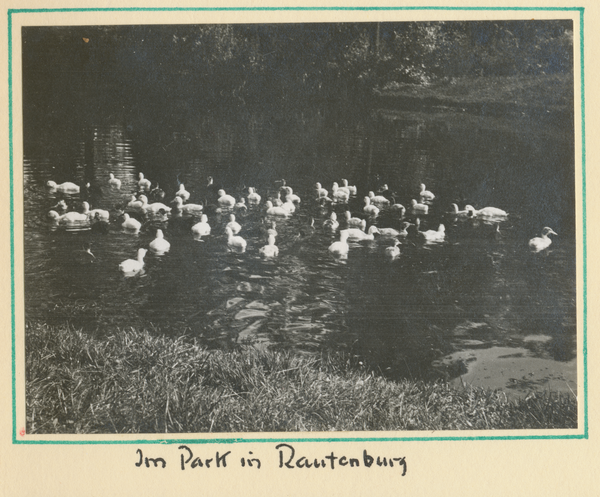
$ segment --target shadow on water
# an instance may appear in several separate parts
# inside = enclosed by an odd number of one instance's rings
[[[573,300],[574,288],[566,289],[557,266],[565,262],[559,254],[515,254],[514,242],[492,236],[495,230],[468,222],[447,229],[447,242],[443,245],[428,247],[418,242],[404,242],[401,258],[386,265],[372,258],[361,258],[353,261],[349,287],[349,328],[356,336],[355,350],[383,373],[392,377],[453,379],[468,371],[468,360],[444,361],[444,357],[461,350],[482,349],[499,346],[525,347],[531,357],[567,363],[575,358],[575,308]]]

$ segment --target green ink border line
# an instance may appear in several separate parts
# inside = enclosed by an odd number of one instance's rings
[[[339,7],[239,7],[181,8],[177,7],[165,8],[59,8],[37,9],[8,9],[8,87],[9,109],[8,115],[10,210],[11,309],[12,439],[12,444],[29,445],[63,445],[106,444],[120,445],[127,444],[220,444],[279,442],[327,442],[438,441],[509,440],[528,440],[589,439],[588,422],[587,300],[586,164],[584,53],[584,7],[376,7]],[[45,13],[88,12],[190,12],[192,11],[202,12],[285,11],[473,11],[531,11],[580,12],[581,122],[582,138],[582,204],[583,238],[583,386],[584,431],[580,434],[551,435],[463,436],[447,436],[349,437],[321,438],[241,438],[237,437],[206,439],[190,439],[184,438],[168,439],[88,440],[81,441],[65,440],[17,440],[16,407],[16,386],[15,361],[16,351],[15,328],[15,285],[14,206],[13,127],[12,16],[16,14]]]
[[[338,6],[340,7],[190,7],[140,8],[67,8],[29,9],[9,9],[8,13],[32,13],[80,12],[171,12],[208,11],[226,12],[247,11],[402,11],[430,10],[469,11],[578,11],[584,12],[582,7],[439,7],[435,6],[423,7],[349,7]]]

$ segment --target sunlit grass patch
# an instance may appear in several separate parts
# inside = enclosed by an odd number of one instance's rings
[[[396,97],[406,97],[434,101],[441,103],[460,105],[483,104],[516,105],[523,108],[542,108],[546,110],[567,110],[572,108],[573,102],[573,77],[569,74],[552,74],[554,75],[479,77],[466,76],[454,78],[448,81],[441,81],[427,86],[415,84],[397,84],[389,83],[381,88],[374,90],[377,95]]]

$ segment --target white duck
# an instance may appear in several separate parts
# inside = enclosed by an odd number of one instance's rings
[[[363,211],[367,214],[371,216],[377,216],[379,213],[379,208],[375,205],[371,204],[371,198],[367,196],[367,197],[364,198],[365,206],[363,207]]]
[[[342,179],[342,188],[344,188],[348,190],[351,196],[352,195],[356,195],[357,193],[357,187],[355,186],[349,186],[348,184],[348,180],[346,179]]]
[[[61,184],[57,184],[56,182],[50,180],[46,182],[47,187],[54,191],[58,191],[60,193],[71,194],[75,194],[80,193],[80,187],[74,183],[70,182],[65,182]]]
[[[62,217],[62,215],[58,213],[58,212],[54,210],[50,210],[47,215],[49,219],[56,223],[59,223]]]
[[[80,212],[71,211],[64,214],[58,219],[61,224],[72,225],[78,225],[85,224],[89,222],[89,218],[87,214],[79,213]]]
[[[263,246],[259,251],[260,255],[267,258],[277,257],[279,253],[279,249],[275,244],[275,236],[269,234],[267,245]]]
[[[115,177],[113,173],[109,173],[109,177],[108,184],[113,188],[120,189],[121,187],[121,180]]]
[[[348,241],[357,241],[370,240],[374,240],[374,235],[366,233],[360,229],[356,228],[349,228],[345,230],[348,234]]]
[[[144,258],[147,252],[147,250],[143,248],[138,249],[137,259],[129,259],[124,261],[120,263],[119,268],[121,271],[127,275],[132,275],[138,273],[143,269],[144,265]]]
[[[174,200],[175,206],[175,211],[191,215],[200,215],[203,211],[203,205],[199,204],[183,204],[184,200],[180,196],[176,196]]]
[[[426,243],[439,243],[444,241],[445,237],[445,226],[442,224],[440,224],[437,230],[418,231],[418,233],[425,239]]]
[[[379,227],[373,225],[369,228],[368,233],[372,235],[376,233],[383,236],[390,237],[396,237],[401,235],[401,233],[393,228],[377,228]]]
[[[286,189],[287,192],[285,197],[286,201],[290,201],[294,203],[299,203],[301,202],[301,198],[293,192],[292,188],[288,186]]]
[[[227,209],[232,208],[235,206],[236,202],[234,197],[230,195],[226,194],[225,190],[221,189],[218,192],[218,203],[221,208],[225,208]]]
[[[253,187],[249,187],[248,190],[249,192],[247,197],[248,201],[248,203],[252,205],[256,205],[260,203],[261,199],[261,196],[257,193],[255,188]]]
[[[162,210],[167,213],[171,212],[172,209],[164,204],[159,202],[154,202],[156,203],[149,204],[146,195],[140,195],[139,199],[142,203],[142,210],[147,213],[151,213],[155,214]]]
[[[474,210],[475,209],[470,206],[466,206],[471,208],[472,210],[465,208],[464,210],[460,210],[457,204],[453,203],[452,205],[451,203],[451,209],[448,213],[452,215],[461,218],[471,217],[473,214]]]
[[[349,234],[347,230],[340,231],[340,240],[333,243],[328,247],[328,251],[334,256],[340,258],[347,258],[349,250],[349,246],[347,242]]]
[[[381,195],[375,195],[374,191],[369,191],[368,195],[372,204],[374,204],[379,207],[384,207],[389,205],[390,203],[389,199]],[[383,185],[386,186],[388,185]]]
[[[478,210],[470,205],[465,206],[465,210],[468,211],[470,217],[487,220],[493,220],[500,221],[505,219],[508,217],[508,213],[501,209],[494,207],[486,207]]]
[[[226,229],[231,229],[232,233],[234,234],[238,234],[241,230],[242,228],[240,224],[236,222],[236,218],[234,214],[230,214],[228,224],[226,225]]]
[[[281,208],[285,209],[290,215],[294,213],[296,209],[296,207],[293,202],[290,201],[286,199],[286,200],[281,206]]]
[[[139,178],[138,185],[140,189],[145,190],[149,190],[151,187],[151,181],[144,177],[144,175],[141,171],[139,174]]]
[[[183,201],[187,201],[190,197],[190,193],[186,190],[184,185],[182,182],[179,186],[179,190],[176,192],[176,196],[182,198]]]
[[[150,250],[156,253],[161,254],[168,252],[170,248],[170,243],[164,239],[164,235],[161,229],[157,229],[156,233],[156,237],[149,245]]]
[[[329,219],[325,220],[323,224],[324,228],[333,231],[337,230],[339,226],[339,222],[337,220],[337,215],[335,212],[331,212],[330,217]]]
[[[136,219],[130,217],[126,212],[123,216],[124,222],[120,225],[124,228],[128,230],[139,231],[141,227],[141,223]]]
[[[131,195],[129,202],[127,204],[126,208],[140,212],[143,212],[143,202],[136,197],[135,195]]]
[[[424,184],[420,184],[420,196],[421,200],[426,201],[430,201],[434,200],[435,196],[431,191],[426,190],[426,185]]]
[[[83,208],[83,214],[87,215],[89,219],[94,219],[97,213],[101,221],[109,221],[110,217],[109,211],[101,209],[95,209],[91,210],[88,202],[84,201],[82,204]]]
[[[200,221],[192,226],[191,230],[194,235],[198,237],[204,236],[208,236],[211,232],[211,228],[208,222],[208,217],[204,214],[203,214]]]
[[[247,244],[246,240],[240,236],[234,236],[233,232],[230,227],[226,227],[225,232],[228,238],[227,243],[230,250],[240,253],[244,252],[246,248]]]
[[[287,217],[290,215],[288,211],[280,206],[274,206],[272,202],[267,200],[266,205],[266,214],[270,216]]]
[[[317,196],[317,200],[322,197],[327,197],[328,195],[328,191],[324,188],[322,187],[321,183],[317,182],[315,185],[316,192]]]
[[[541,237],[535,237],[530,240],[528,245],[532,251],[536,253],[546,249],[551,245],[552,241],[548,235],[552,234],[557,235],[551,228],[547,227],[542,229]]]
[[[350,193],[348,189],[343,188],[339,187],[338,183],[334,182],[331,189],[333,201],[339,203],[347,203],[350,196]]]
[[[412,199],[411,204],[411,210],[413,215],[427,215],[428,213],[429,206],[425,204],[419,203],[414,199]]]
[[[353,227],[362,229],[364,231],[366,228],[366,220],[356,217],[352,217],[350,211],[345,211],[345,215],[346,221],[348,227]]]

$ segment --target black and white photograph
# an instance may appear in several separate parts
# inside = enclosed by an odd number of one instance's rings
[[[533,19],[525,14],[517,19],[339,22],[34,25],[20,26],[22,85],[22,174],[15,177],[23,190],[23,266],[24,338],[26,435],[299,433],[379,432],[493,433],[498,430],[581,430],[581,310],[578,292],[580,181],[576,166],[579,82],[575,80],[574,25],[572,18]]]

